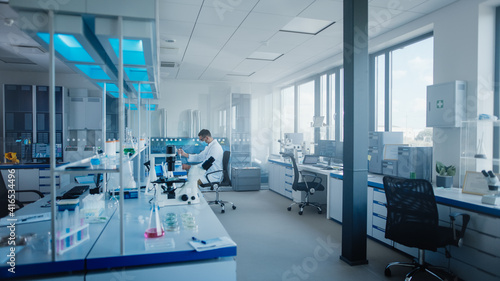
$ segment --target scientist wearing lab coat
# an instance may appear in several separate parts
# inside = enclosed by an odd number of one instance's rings
[[[198,185],[207,184],[208,182],[206,176],[210,172],[223,170],[222,160],[223,158],[223,150],[220,144],[211,135],[210,131],[206,129],[202,129],[198,134],[199,140],[204,142],[208,144],[203,151],[198,154],[189,154],[184,152],[182,148],[178,149],[178,154],[184,157],[188,158],[188,162],[203,162],[207,161],[212,156],[215,160],[210,168],[205,172],[205,176],[198,180]],[[207,176],[211,182],[219,182],[222,180],[223,174],[222,172],[218,173],[213,173]],[[189,169],[191,165],[183,165],[183,169]]]

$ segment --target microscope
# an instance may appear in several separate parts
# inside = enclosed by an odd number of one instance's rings
[[[200,202],[197,185],[197,180],[191,180],[192,176],[197,173],[193,169],[194,166],[191,168],[188,179],[175,177],[173,173],[175,169],[176,155],[176,147],[172,145],[166,146],[166,161],[162,166],[163,176],[155,181],[152,181],[153,184],[157,184],[161,186],[162,191],[159,196],[158,203],[160,207],[171,205],[196,204]],[[182,184],[180,187],[176,186]]]
[[[491,170],[487,172],[484,170],[480,171],[486,179],[490,193],[486,195],[483,195],[482,199],[482,203],[492,205],[498,205],[500,202],[500,194],[498,191],[500,185],[500,181],[497,177]]]

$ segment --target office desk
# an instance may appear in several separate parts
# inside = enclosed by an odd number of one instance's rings
[[[139,280],[169,276],[173,279],[192,280],[202,280],[205,275],[216,276],[218,280],[236,280],[236,263],[235,259],[237,248],[233,246],[201,252],[196,252],[188,243],[194,235],[201,240],[224,236],[229,236],[205,199],[201,198],[201,204],[167,207],[161,208],[160,213],[173,212],[179,214],[188,212],[192,213],[198,225],[197,232],[182,230],[182,224],[179,232],[166,232],[164,237],[173,238],[176,248],[170,249],[160,248],[156,251],[146,250],[144,232],[148,227],[149,209],[148,201],[150,197],[142,194],[140,199],[125,199],[125,254],[121,256],[119,245],[119,215],[115,208],[109,210],[110,217],[106,223],[100,224],[89,224],[90,239],[73,249],[61,255],[57,255],[56,261],[51,261],[51,255],[46,251],[38,251],[25,246],[16,256],[16,273],[12,274],[7,271],[9,266],[4,263],[0,266],[0,279],[11,278],[19,278],[53,280],[111,280],[120,276],[125,276]],[[50,231],[50,220],[33,223],[29,223],[16,225],[16,236],[23,235],[29,233],[45,234]],[[15,213],[19,215],[51,210],[42,207],[49,199],[44,198],[20,210]],[[9,230],[3,226],[0,230],[0,236],[9,235]]]

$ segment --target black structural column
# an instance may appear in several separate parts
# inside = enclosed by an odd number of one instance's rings
[[[368,0],[351,0],[344,2],[344,46],[343,50],[344,66],[344,157],[343,192],[342,244],[342,251],[340,259],[351,265],[367,264],[366,253],[367,211],[367,168],[369,93],[368,86],[369,77],[368,60],[368,32],[367,28],[368,18]]]

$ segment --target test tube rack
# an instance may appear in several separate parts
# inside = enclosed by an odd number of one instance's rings
[[[56,243],[57,253],[60,255],[76,247],[84,242],[89,239],[89,224],[84,224],[75,228],[69,228],[69,231],[66,233],[62,233],[56,237]]]

